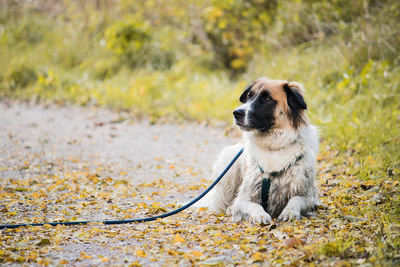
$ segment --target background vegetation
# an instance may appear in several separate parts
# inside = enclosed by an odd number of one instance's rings
[[[333,153],[332,166],[345,166],[345,173],[366,181],[399,180],[400,172],[400,66],[400,2],[396,0],[362,0],[358,1],[336,0],[283,1],[243,0],[202,1],[186,0],[165,1],[159,0],[121,0],[55,1],[37,0],[33,1],[1,1],[0,8],[0,91],[1,97],[100,105],[131,110],[137,114],[149,116],[153,120],[163,116],[202,121],[218,120],[230,123],[232,110],[238,103],[237,98],[246,85],[259,76],[299,81],[305,85],[312,122],[321,128],[322,152]],[[400,200],[397,182],[396,189],[382,221],[399,222]],[[383,250],[394,251],[399,249],[399,240],[396,245],[383,245]]]

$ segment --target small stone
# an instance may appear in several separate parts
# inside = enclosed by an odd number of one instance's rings
[[[376,187],[373,187],[365,192],[369,193],[374,193],[379,191],[380,187],[378,186],[374,186]]]
[[[400,225],[398,224],[390,224],[390,232],[395,233],[400,233]]]
[[[383,193],[379,193],[375,195],[371,200],[373,202],[375,202],[375,204],[382,204],[385,200],[385,195]]]
[[[366,218],[358,217],[344,215],[343,217],[349,221],[352,222],[363,221],[367,221],[367,220]]]

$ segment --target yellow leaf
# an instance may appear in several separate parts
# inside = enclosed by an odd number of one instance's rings
[[[84,252],[81,252],[80,254],[80,258],[83,259],[92,259],[92,256],[88,255]]]
[[[177,243],[185,243],[185,239],[182,238],[179,233],[177,233],[174,238],[173,242],[174,244]]]
[[[217,231],[214,235],[214,237],[221,237],[222,235],[220,231]]]
[[[177,251],[169,250],[168,249],[168,254],[172,256],[177,256],[178,254],[178,252]]]
[[[31,251],[28,256],[29,260],[33,260],[37,259],[38,255],[36,251]]]
[[[258,252],[257,252],[253,254],[251,258],[253,261],[258,262],[263,261],[263,258],[262,253]]]
[[[37,192],[35,192],[30,195],[34,198],[35,198],[35,199],[40,197],[40,194]]]
[[[198,257],[203,256],[203,253],[199,251],[192,251],[191,254],[192,252],[193,256]]]
[[[136,251],[136,255],[139,257],[146,257],[147,255],[148,254],[144,251],[139,249]]]
[[[261,238],[258,242],[259,245],[266,246],[268,243],[266,240],[262,239]]]

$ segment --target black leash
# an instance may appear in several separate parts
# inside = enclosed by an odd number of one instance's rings
[[[0,225],[0,229],[4,229],[8,228],[9,229],[28,226],[42,226],[46,224],[53,226],[62,225],[85,225],[89,223],[100,223],[112,225],[113,224],[124,224],[138,222],[146,222],[168,217],[176,214],[188,208],[197,202],[207,194],[224,176],[236,161],[242,153],[244,149],[241,149],[232,160],[215,181],[203,192],[196,198],[190,202],[183,206],[170,212],[160,215],[152,217],[143,218],[137,219],[123,220],[89,221],[56,222],[38,223],[18,224]]]

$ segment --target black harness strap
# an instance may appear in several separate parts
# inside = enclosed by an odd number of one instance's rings
[[[261,186],[261,205],[264,209],[266,212],[268,207],[269,193],[271,185],[271,178],[279,177],[280,176],[290,167],[294,165],[304,157],[303,153],[296,158],[296,159],[294,163],[290,164],[286,167],[279,171],[275,171],[270,173],[267,173],[267,177],[263,177]],[[258,165],[260,171],[262,175],[263,176],[264,176],[265,172],[264,171],[260,165]]]
[[[270,179],[268,178],[264,178],[262,179],[261,196],[261,204],[265,211],[266,211],[268,207],[268,203],[270,187]]]

